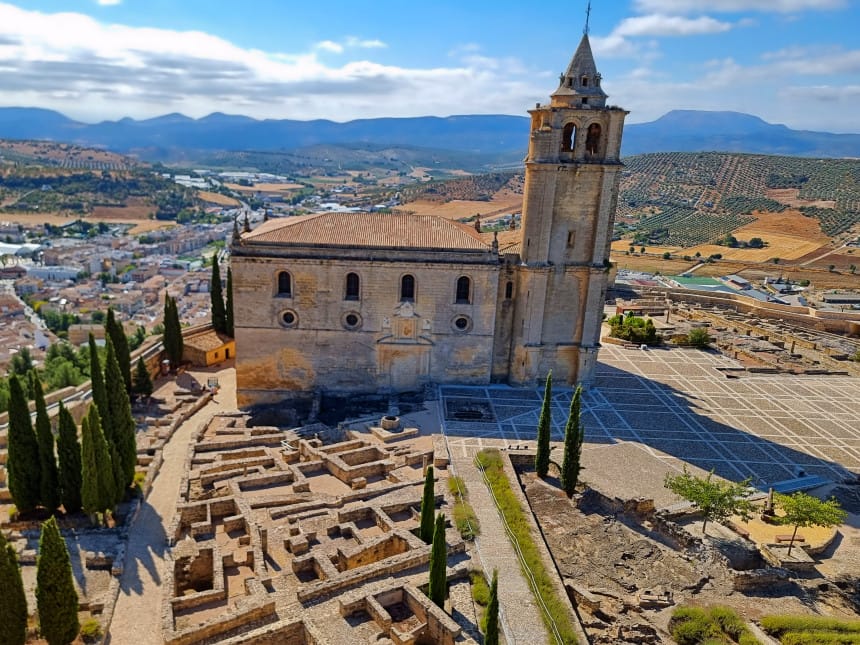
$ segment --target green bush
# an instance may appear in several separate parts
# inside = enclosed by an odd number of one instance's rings
[[[728,643],[737,643],[741,645],[760,645],[759,641],[750,632],[743,619],[739,617],[733,609],[722,606],[717,606],[707,609],[697,607],[681,606],[674,611],[669,623],[669,628],[673,638],[679,645],[705,645],[709,643],[716,645],[724,645]]]
[[[548,631],[554,621],[564,644],[574,644],[578,642],[569,617],[567,600],[562,598],[556,593],[552,575],[547,570],[531,534],[530,527],[522,507],[511,489],[511,485],[504,471],[502,457],[497,449],[486,449],[479,452],[476,457],[476,462],[482,466],[501,513],[519,545],[525,564],[534,579],[533,593],[541,598],[548,611],[541,614]]]
[[[86,643],[96,642],[102,637],[103,633],[101,625],[97,619],[93,618],[88,618],[81,624],[80,635]]]
[[[860,634],[853,632],[817,631],[799,631],[795,632],[789,632],[782,636],[781,641],[782,645],[855,645],[860,644]]]
[[[455,500],[453,511],[453,519],[462,539],[472,541],[480,533],[478,520],[474,510],[468,502],[468,491],[462,478],[455,476],[451,476],[448,480],[448,487]]]
[[[860,620],[841,620],[834,618],[819,616],[807,616],[775,615],[762,618],[760,623],[765,632],[771,635],[778,636],[787,632],[803,631],[860,632]]]
[[[486,607],[490,599],[490,588],[483,574],[478,571],[470,571],[471,591],[473,599],[477,604],[483,607]]]

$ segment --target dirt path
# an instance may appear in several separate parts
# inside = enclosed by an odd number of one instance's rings
[[[163,643],[161,626],[163,569],[167,545],[165,526],[172,518],[175,512],[189,439],[194,431],[214,413],[235,410],[235,371],[231,363],[222,370],[194,373],[198,380],[205,384],[207,377],[218,376],[221,389],[211,401],[179,427],[165,447],[163,464],[129,534],[125,566],[119,593],[106,643],[117,645],[158,645]]]

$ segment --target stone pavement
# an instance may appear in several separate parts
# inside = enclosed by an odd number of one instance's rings
[[[478,556],[485,571],[491,576],[493,569],[498,569],[500,609],[503,613],[502,625],[508,645],[537,645],[551,642],[541,617],[540,609],[528,584],[521,571],[519,561],[505,529],[488,488],[474,462],[476,450],[453,453],[454,472],[463,479],[468,491],[469,500],[474,509],[480,524],[480,536],[476,541]]]
[[[164,448],[164,461],[129,533],[124,572],[120,582],[120,589],[106,643],[116,645],[159,645],[163,642],[161,626],[162,600],[162,581],[165,574],[164,563],[167,547],[165,525],[171,521],[176,509],[180,482],[184,473],[184,463],[191,434],[214,413],[235,410],[235,371],[231,360],[218,370],[204,370],[190,372],[203,384],[209,376],[219,377],[220,391],[211,401],[179,427]]]

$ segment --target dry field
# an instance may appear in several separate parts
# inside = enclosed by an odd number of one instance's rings
[[[24,141],[6,141],[0,141],[0,150],[7,150],[24,155],[47,158],[60,163],[65,160],[84,160],[93,162],[108,163],[123,165],[127,165],[134,162],[127,157],[103,150],[82,147],[71,144],[46,142]]]
[[[657,254],[661,255],[665,252],[684,255],[690,253],[682,247],[674,246],[666,246],[644,245],[648,254]],[[626,239],[612,241],[611,249],[614,254],[622,254],[629,249],[631,245],[638,250],[642,245],[632,244],[632,240]],[[695,249],[692,253],[694,255]]]
[[[236,199],[217,193],[206,191],[198,191],[198,197],[205,202],[225,206],[239,206],[240,204]]]
[[[823,208],[835,208],[836,202],[832,200],[818,200],[812,201],[799,198],[799,189],[793,188],[787,189],[766,189],[765,194],[768,198],[773,199],[789,206],[797,208],[801,206],[815,206]]]
[[[487,201],[477,201],[455,200],[445,203],[436,201],[424,200],[419,200],[405,204],[396,210],[413,212],[420,215],[434,215],[449,219],[459,219],[472,217],[479,213],[482,217],[519,212],[522,206],[522,196],[516,196],[511,198]]]
[[[133,226],[129,231],[129,235],[138,235],[163,228],[168,228],[176,225],[175,222],[150,219],[135,215],[131,208],[96,207],[101,214],[94,213],[82,218],[78,216],[66,215],[55,212],[51,213],[0,213],[0,221],[33,226],[48,224],[55,225],[67,224],[78,219],[82,219],[91,222],[99,222],[103,221],[112,224],[125,224]]]

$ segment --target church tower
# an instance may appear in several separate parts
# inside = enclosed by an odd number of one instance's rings
[[[517,294],[513,322],[509,380],[517,384],[532,384],[543,379],[552,368],[555,381],[571,384],[593,380],[608,276],[609,254],[622,164],[619,159],[625,110],[606,104],[607,95],[601,87],[601,76],[597,70],[586,31],[549,104],[531,109],[531,132],[526,167],[522,221],[521,262],[517,268]]]

